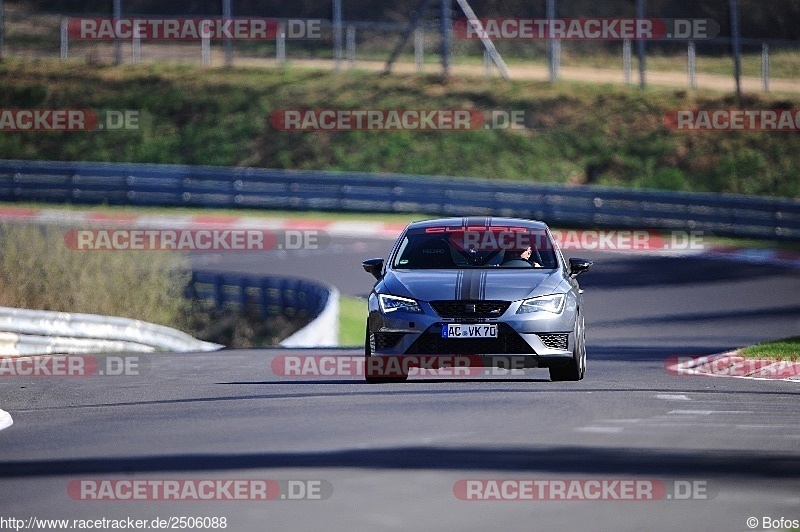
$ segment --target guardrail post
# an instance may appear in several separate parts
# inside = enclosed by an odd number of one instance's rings
[[[348,69],[352,69],[355,67],[356,59],[356,31],[355,26],[349,25],[346,30],[346,52],[348,67]]]
[[[66,17],[62,17],[61,21],[60,30],[60,58],[61,62],[66,62],[68,57],[68,42],[69,38],[68,31],[68,27],[69,19]]]
[[[687,52],[689,84],[691,89],[696,89],[696,53],[695,44],[693,40],[689,40],[687,47]]]
[[[766,41],[762,43],[761,60],[761,65],[762,87],[764,92],[769,92],[769,80],[770,76],[769,69],[769,45]]]
[[[218,310],[222,310],[224,305],[224,283],[223,279],[221,275],[216,275],[213,282],[214,288],[214,293],[215,305]]]

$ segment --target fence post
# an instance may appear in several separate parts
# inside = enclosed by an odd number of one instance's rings
[[[623,69],[624,81],[626,85],[631,85],[632,60],[631,40],[626,38],[623,42]]]
[[[737,102],[741,103],[741,59],[739,19],[738,4],[738,0],[730,0],[730,6],[731,42],[733,56],[735,85],[736,87]]]
[[[349,25],[346,30],[346,52],[348,65],[348,69],[352,69],[355,67],[356,59],[356,31],[355,26]]]
[[[452,28],[452,23],[451,0],[441,0],[440,9],[440,22],[441,44],[441,51],[442,73],[444,77],[448,77],[450,73]]]
[[[0,0],[0,61],[4,60],[4,45],[5,47],[4,40],[4,4],[3,0]]]
[[[342,0],[333,0],[333,12],[332,16],[333,20],[333,37],[334,59],[334,63],[335,71],[338,72],[341,70],[342,54]]]
[[[424,67],[424,29],[416,28],[414,35],[414,50],[415,66],[417,71],[422,71]]]
[[[562,40],[558,39],[554,41],[553,52],[553,60],[554,58],[553,69],[554,75],[556,80],[560,78],[561,51],[562,45]]]
[[[696,51],[695,44],[693,40],[688,40],[687,51],[689,84],[691,89],[696,89]]]
[[[61,21],[60,30],[60,58],[61,62],[66,62],[68,57],[68,41],[69,37],[68,32],[68,27],[69,19],[66,17],[62,17]]]
[[[646,45],[644,39],[638,39],[636,43],[637,45],[637,55],[640,85],[640,88],[646,88]],[[636,19],[645,19],[645,0],[636,0]]]
[[[552,82],[558,79],[558,71],[556,63],[556,45],[557,41],[553,37],[553,20],[556,16],[556,9],[555,0],[546,0],[546,17],[548,20],[547,61],[548,59],[549,80]]]
[[[278,31],[276,37],[276,60],[278,65],[281,66],[285,65],[286,61],[286,38],[285,27],[283,23],[278,26]]]
[[[132,58],[133,64],[139,64],[141,61],[141,29],[134,19],[133,27],[132,46]]]
[[[121,0],[114,0],[113,5],[113,17],[114,21],[115,35],[119,20],[122,16],[122,9]],[[122,43],[118,38],[114,40],[114,62],[115,66],[119,66],[122,61]]]
[[[768,43],[764,42],[762,43],[761,64],[762,86],[764,92],[769,92],[769,79],[770,75],[769,70],[769,47]]]
[[[202,66],[209,66],[211,63],[211,34],[212,30],[210,21],[203,21],[201,24],[201,62]]]
[[[223,45],[224,49],[225,61],[225,66],[230,68],[233,64],[233,41],[229,39],[225,39]],[[229,20],[232,16],[231,0],[223,0],[223,19]]]

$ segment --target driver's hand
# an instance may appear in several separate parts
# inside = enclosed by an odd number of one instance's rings
[[[529,260],[532,255],[532,248],[529,246],[526,250],[521,253],[521,258],[525,260]]]

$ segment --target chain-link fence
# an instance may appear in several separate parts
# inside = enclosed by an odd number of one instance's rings
[[[393,20],[358,20],[356,14],[345,9],[339,40],[329,4],[317,11],[297,8],[299,12],[320,14],[319,19],[274,17],[273,13],[290,14],[290,9],[256,13],[246,2],[234,2],[233,17],[267,17],[276,27],[264,38],[231,40],[227,56],[225,42],[217,38],[156,39],[134,37],[120,40],[80,38],[75,29],[82,21],[102,17],[111,21],[111,0],[97,1],[105,8],[85,13],[41,11],[25,3],[6,2],[3,11],[3,56],[8,57],[48,59],[95,64],[170,62],[215,66],[229,64],[252,67],[291,64],[322,68],[384,70],[388,59],[408,31],[408,38],[393,66],[398,71],[440,72],[441,28],[438,9],[428,9],[414,31],[409,31],[409,20],[414,18],[414,9],[395,15]],[[635,40],[561,40],[555,42],[555,65],[548,65],[548,41],[540,39],[496,39],[492,42],[507,65],[511,77],[519,79],[569,79],[636,84],[640,83]],[[733,89],[733,64],[729,37],[723,35],[711,39],[646,42],[647,83],[689,88]],[[741,40],[743,85],[746,90],[800,91],[800,41],[745,38]],[[465,14],[455,6],[452,11],[450,61],[454,74],[497,76],[498,70],[479,39],[466,39],[452,28],[464,22]],[[218,20],[221,15],[220,2],[192,4],[195,9],[178,13],[158,14],[143,0],[130,0],[121,5],[123,19]],[[317,31],[313,36],[292,34],[292,24],[312,24]]]

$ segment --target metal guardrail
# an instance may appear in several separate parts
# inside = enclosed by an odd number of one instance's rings
[[[272,209],[404,213],[463,216],[513,216],[543,220],[552,225],[572,226],[707,231],[718,235],[800,241],[800,200],[734,195],[515,182],[485,179],[282,170],[196,166],[67,162],[36,162],[0,160],[0,201],[31,201],[55,203]]]
[[[280,343],[285,347],[322,347],[338,345],[338,325],[339,291],[334,287],[321,282],[301,279],[278,277],[266,277],[232,274],[194,272],[190,283],[186,291],[186,296],[205,303],[220,311],[254,312],[263,317],[284,316],[290,318],[308,318],[311,322],[302,329]]]
[[[174,351],[209,351],[219,349],[224,346],[198,340],[185,333],[171,328],[131,319],[90,314],[68,313],[0,307],[0,356],[24,356],[50,354]],[[203,273],[194,273],[192,281],[187,288],[187,296],[199,299],[220,310],[254,311],[263,316],[309,317],[310,323],[280,343],[284,347],[334,347],[338,345],[338,289],[322,283],[299,279]]]
[[[65,354],[103,352],[203,351],[212,351],[224,346],[198,340],[183,332],[163,326],[125,318],[76,313],[68,313],[0,307],[0,355],[26,355],[60,353]]]

